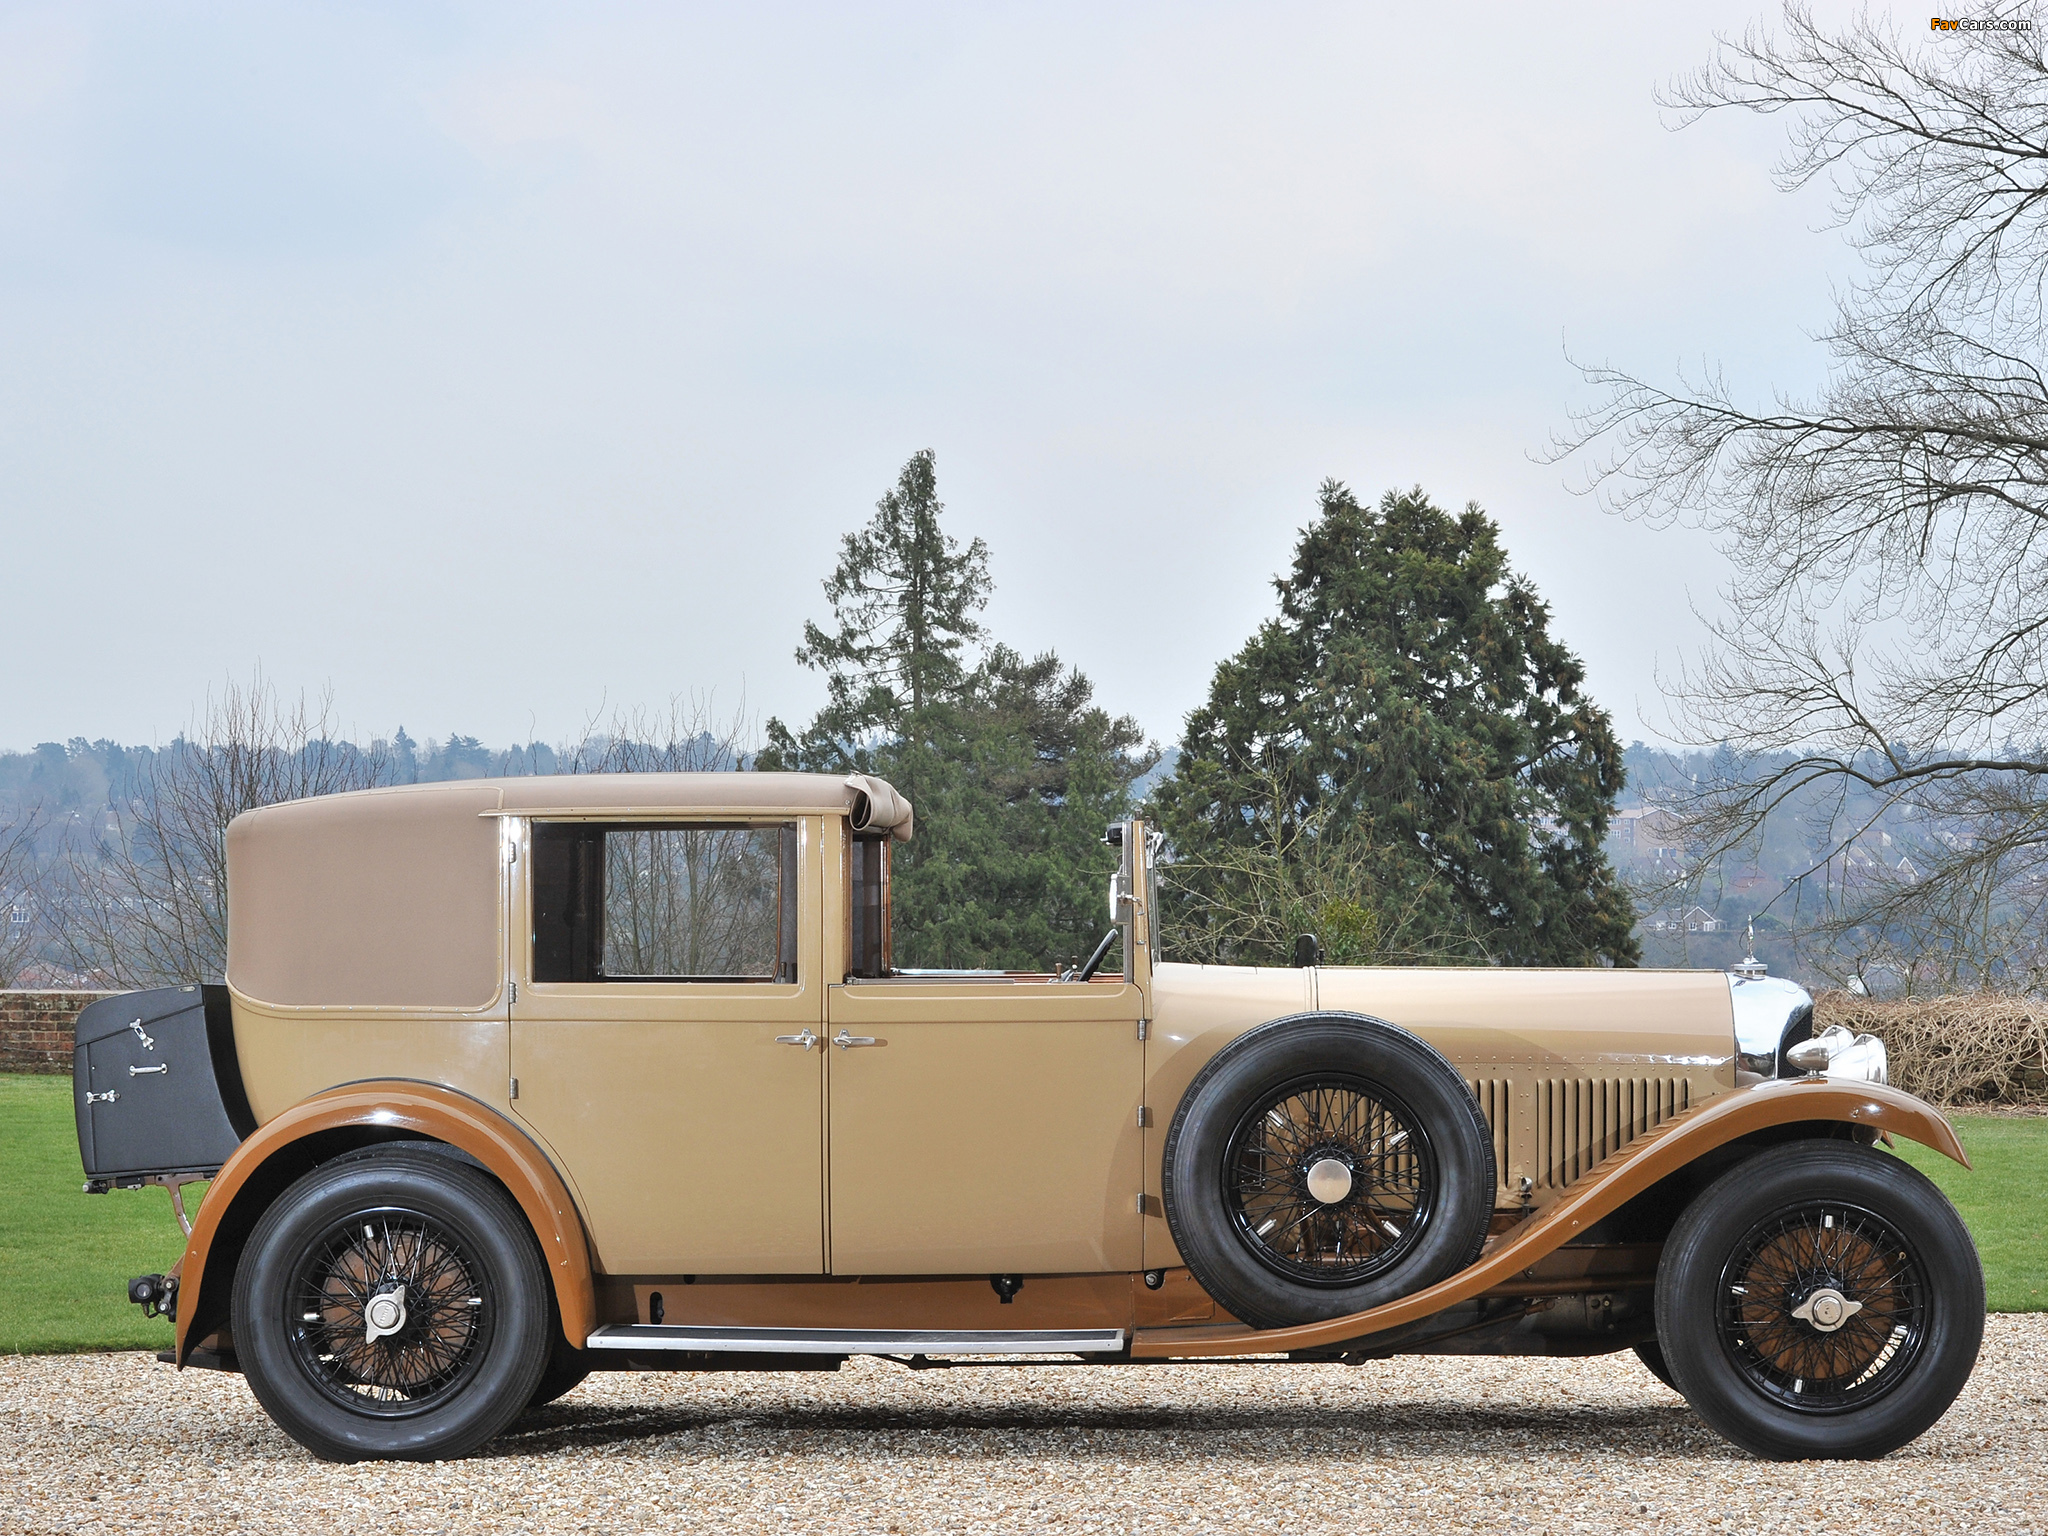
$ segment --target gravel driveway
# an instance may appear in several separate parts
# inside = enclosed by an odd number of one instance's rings
[[[339,1467],[316,1462],[272,1427],[238,1377],[171,1370],[144,1354],[0,1358],[0,1531],[729,1531],[1426,1531],[1692,1531],[1708,1529],[2048,1531],[2048,1315],[1991,1318],[1976,1378],[1949,1416],[1922,1440],[1879,1463],[1763,1464],[1727,1447],[1627,1354],[1581,1361],[1404,1359],[1364,1366],[981,1369],[913,1373],[890,1363],[856,1361],[838,1374],[598,1376],[465,1463]]]

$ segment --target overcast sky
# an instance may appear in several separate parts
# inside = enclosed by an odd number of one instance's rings
[[[837,549],[915,449],[934,448],[952,531],[991,546],[994,634],[1022,650],[1056,649],[1164,743],[1263,616],[1323,477],[1486,507],[1627,738],[1655,730],[1658,668],[1693,643],[1723,570],[1698,535],[1619,523],[1533,457],[1587,395],[1565,354],[1661,374],[1709,358],[1754,392],[1811,384],[1832,290],[1854,267],[1822,197],[1773,189],[1782,123],[1728,117],[1671,133],[1653,92],[1759,13],[1746,5],[1549,6],[1524,3],[1443,10],[1405,5],[221,6],[0,6],[0,551],[8,640],[0,683],[0,748],[74,736],[168,739],[218,680],[260,666],[287,691],[329,685],[355,731],[561,740],[598,710],[714,691],[720,707],[807,718],[823,688],[791,655]]]

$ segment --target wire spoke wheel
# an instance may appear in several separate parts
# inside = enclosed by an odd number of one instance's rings
[[[496,1309],[486,1268],[453,1231],[428,1215],[399,1207],[350,1212],[309,1245],[286,1290],[286,1330],[299,1366],[325,1394],[356,1413],[396,1418],[426,1412],[456,1395],[475,1372],[489,1345]]]
[[[1779,1210],[1759,1221],[1736,1246],[1720,1277],[1715,1327],[1723,1349],[1749,1386],[1782,1407],[1808,1414],[1846,1413],[1880,1397],[1907,1377],[1927,1334],[1928,1296],[1924,1268],[1906,1238],[1868,1209],[1842,1202],[1819,1201]]]
[[[1334,1075],[1293,1081],[1256,1101],[1230,1136],[1222,1166],[1225,1202],[1239,1239],[1261,1263],[1291,1280],[1325,1287],[1350,1286],[1379,1274],[1400,1262],[1421,1238],[1437,1201],[1439,1182],[1435,1152],[1419,1118],[1383,1087],[1364,1078]]]

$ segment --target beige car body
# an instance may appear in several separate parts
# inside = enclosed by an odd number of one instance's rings
[[[1045,974],[849,976],[854,841],[911,834],[911,808],[880,780],[738,773],[528,778],[391,788],[260,809],[229,829],[229,984],[241,1081],[259,1126],[214,1182],[184,1257],[178,1354],[222,1345],[232,1264],[255,1218],[315,1137],[418,1135],[458,1145],[489,1167],[521,1201],[550,1260],[566,1341],[579,1346],[592,1327],[650,1319],[734,1326],[1125,1328],[1137,1357],[1310,1348],[1391,1324],[1357,1317],[1262,1335],[1220,1314],[1182,1267],[1161,1211],[1161,1145],[1176,1106],[1199,1068],[1243,1032],[1286,1015],[1337,1010],[1389,1021],[1433,1044],[1468,1081],[1495,1136],[1497,1235],[1474,1270],[1400,1304],[1401,1318],[1499,1288],[1589,1290],[1610,1270],[1639,1281],[1655,1254],[1602,1253],[1570,1239],[1670,1168],[1766,1126],[1824,1121],[1913,1136],[1961,1157],[1941,1117],[1888,1088],[1738,1080],[1728,977],[1716,972],[1219,968],[1156,962],[1151,880],[1128,882],[1124,972],[1079,982]],[[536,980],[530,935],[534,827],[562,822],[795,828],[796,979],[622,984]],[[1012,1304],[990,1289],[997,1275],[1025,1279]]]

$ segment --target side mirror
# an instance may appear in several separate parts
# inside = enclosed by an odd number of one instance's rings
[[[1292,962],[1295,968],[1305,968],[1319,966],[1323,958],[1319,940],[1315,934],[1306,933],[1298,936],[1295,941]]]

